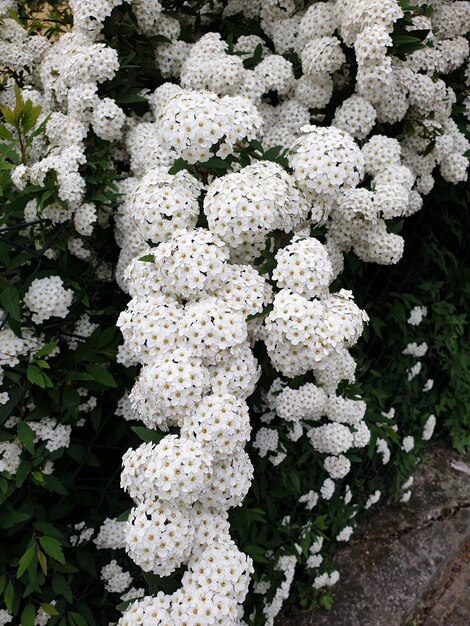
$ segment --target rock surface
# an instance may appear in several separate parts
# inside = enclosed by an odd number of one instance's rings
[[[466,562],[466,544],[470,542],[470,455],[462,457],[441,444],[432,449],[416,472],[410,502],[406,505],[385,507],[377,511],[363,525],[361,534],[348,546],[338,552],[334,562],[341,574],[340,581],[333,590],[333,607],[331,611],[318,610],[312,613],[285,614],[278,617],[276,626],[404,626],[422,624],[426,626],[470,626],[470,568]],[[461,566],[458,575],[453,576],[456,562],[460,558]],[[456,611],[467,615],[461,619]]]

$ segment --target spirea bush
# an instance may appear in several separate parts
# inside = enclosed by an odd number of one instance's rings
[[[351,538],[359,515],[390,493],[405,501],[411,496],[409,477],[437,422],[432,403],[420,402],[403,418],[399,411],[413,392],[432,399],[433,380],[427,373],[426,303],[403,295],[399,311],[389,313],[401,332],[389,346],[400,351],[399,365],[388,372],[388,394],[375,385],[377,371],[358,342],[369,325],[378,336],[389,317],[370,317],[360,277],[364,264],[395,265],[404,255],[403,220],[420,211],[437,175],[450,185],[466,182],[470,144],[464,127],[469,118],[468,69],[470,2],[343,0],[305,3],[288,0],[200,2],[98,0],[39,5],[5,0],[0,3],[1,139],[3,209],[0,253],[6,269],[0,295],[3,311],[0,470],[4,517],[0,521],[11,539],[1,556],[2,623],[40,624],[249,625],[271,625],[292,590],[301,607],[329,606],[328,590],[341,576],[331,565],[336,545]],[[84,488],[90,473],[98,490]],[[121,491],[115,490],[122,455]]]

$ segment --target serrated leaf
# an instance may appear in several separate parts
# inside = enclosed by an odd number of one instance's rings
[[[185,160],[179,157],[169,169],[168,172],[169,174],[174,175],[181,171],[185,169],[189,169],[189,163]]]
[[[105,367],[95,364],[91,364],[87,366],[87,373],[97,382],[105,386],[110,387],[117,387],[117,384],[114,378],[108,371]]]
[[[51,475],[44,475],[43,473],[43,478],[44,482],[43,484],[45,488],[49,491],[63,495],[68,495],[68,491],[64,486],[55,476]]]
[[[53,383],[47,374],[34,364],[29,364],[27,368],[27,378],[29,382],[40,387],[44,389],[47,388],[53,387]]]
[[[32,468],[30,461],[23,460],[20,464],[16,473],[15,478],[15,483],[17,487],[20,487],[24,482],[30,473]]]
[[[5,604],[7,611],[11,613],[12,611],[14,599],[14,588],[11,582],[9,582],[5,590],[4,597]]]
[[[128,518],[131,510],[130,508],[119,515],[116,519],[116,521],[121,522],[127,521]]]
[[[163,431],[157,431],[138,426],[131,427],[131,429],[146,443],[152,442],[156,443],[160,442],[164,435]]]
[[[34,106],[30,100],[27,100],[24,106],[24,109],[22,114],[22,118],[21,122],[23,131],[26,134],[33,129],[37,121],[42,110],[40,106]]]
[[[13,142],[14,138],[12,133],[2,124],[0,126],[0,138],[1,138],[7,141]]]
[[[62,538],[62,533],[50,523],[43,520],[37,520],[33,525],[35,529],[46,535],[58,538]]]
[[[23,610],[21,616],[21,626],[34,626],[36,616],[36,612],[34,607],[30,602]]]
[[[47,562],[47,558],[43,552],[38,548],[37,553],[37,555],[38,561],[43,572],[45,576],[47,576],[48,568]]]
[[[54,592],[62,596],[70,603],[73,601],[73,596],[72,591],[70,586],[66,580],[63,576],[59,574],[55,574],[52,579],[52,587]]]
[[[0,295],[0,303],[6,311],[14,320],[19,321],[21,320],[21,316],[19,298],[18,290],[14,286],[10,286],[4,289]]]
[[[39,538],[39,543],[46,553],[60,563],[65,563],[65,559],[63,553],[62,548],[58,540],[52,537],[47,536],[43,536]]]
[[[29,514],[18,511],[11,510],[7,511],[3,510],[0,519],[0,528],[5,529],[11,528],[13,526],[25,522],[29,520],[31,516]]]
[[[19,564],[17,571],[17,578],[20,578],[33,560],[35,555],[36,550],[35,546],[30,546],[24,553],[20,559]]]
[[[17,428],[18,438],[20,442],[24,447],[30,454],[34,454],[34,444],[35,434],[29,425],[25,422],[19,422]]]
[[[75,612],[69,612],[68,616],[72,617],[76,625],[77,626],[88,626],[86,621],[83,616]]]
[[[41,603],[41,606],[45,613],[49,615],[50,616],[58,616],[59,614],[58,610],[56,608],[53,604],[47,603]]]
[[[57,341],[52,341],[47,343],[38,350],[34,355],[35,358],[43,357],[48,355],[54,350],[58,343]]]
[[[6,122],[7,123],[15,127],[16,125],[16,120],[14,112],[7,108],[8,107],[0,106],[0,111],[2,114]]]

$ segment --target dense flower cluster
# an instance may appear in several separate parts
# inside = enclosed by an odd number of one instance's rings
[[[56,226],[69,225],[66,250],[80,260],[95,261],[90,239],[98,226],[107,228],[109,215],[97,200],[88,201],[85,174],[87,139],[92,136],[113,145],[112,168],[117,162],[119,205],[113,221],[120,251],[115,280],[131,299],[117,321],[124,339],[117,358],[123,365],[141,367],[134,385],[121,402],[119,413],[142,422],[150,432],[148,441],[124,454],[121,484],[135,504],[123,529],[110,519],[94,541],[98,548],[122,547],[143,571],[166,577],[184,565],[181,588],[173,594],[145,595],[130,587],[131,577],[113,560],[101,572],[107,590],[134,601],[125,609],[119,625],[153,624],[242,624],[242,608],[253,569],[251,559],[239,551],[230,536],[228,509],[241,505],[253,479],[253,464],[244,449],[251,435],[249,398],[255,390],[262,370],[254,354],[261,344],[276,378],[259,391],[254,409],[263,424],[254,431],[253,448],[275,466],[286,460],[278,421],[293,443],[305,436],[325,471],[318,493],[309,488],[298,500],[308,510],[335,498],[348,505],[354,495],[343,481],[350,473],[353,454],[370,444],[365,401],[340,395],[341,382],[355,382],[355,363],[349,351],[361,335],[369,316],[355,304],[352,292],[334,287],[350,250],[362,261],[393,265],[402,257],[405,240],[391,229],[391,221],[417,213],[434,183],[435,169],[451,184],[466,180],[470,144],[452,117],[457,95],[444,77],[463,65],[469,53],[467,34],[470,3],[428,0],[433,12],[421,10],[422,1],[406,13],[397,0],[330,0],[301,6],[291,0],[230,1],[201,8],[201,15],[177,19],[155,0],[70,1],[74,26],[52,43],[41,35],[31,35],[6,13],[13,3],[3,3],[0,63],[22,77],[20,93],[40,107],[45,133],[32,137],[28,159],[12,168],[11,178],[18,190],[55,183],[59,192],[52,202],[27,202],[24,212],[26,222],[44,218]],[[116,8],[131,12],[136,31],[152,44],[152,73],[169,81],[131,96],[149,110],[140,116],[106,95],[123,62],[113,44],[108,46],[105,23]],[[73,293],[57,275],[33,279],[21,301],[34,325],[54,317],[65,318],[72,308]],[[303,547],[275,555],[274,569],[284,572],[284,579],[263,606],[263,620],[271,625],[289,591]],[[13,366],[43,345],[30,332],[18,337],[7,325],[0,330],[3,348],[0,365]],[[34,442],[43,441],[50,452],[69,444],[70,428],[49,418],[28,422]],[[334,585],[340,574],[323,568],[322,546],[317,536],[306,540],[307,567],[315,572],[314,590]],[[256,33],[222,39],[210,23],[241,14],[260,25]],[[0,444],[0,469],[15,474],[22,449],[15,439]],[[96,329],[86,314],[78,319],[68,343],[72,352]],[[394,30],[402,28],[423,36],[415,51],[404,54]],[[405,357],[423,358],[428,345],[412,342],[402,350]],[[11,80],[0,94],[0,104],[13,108],[16,90]],[[391,457],[387,441],[377,436],[374,449],[385,465]],[[349,522],[335,532],[336,541],[348,541],[354,529]],[[400,434],[400,447],[406,454],[416,446],[414,436]],[[431,414],[424,425],[422,440],[430,439],[437,419]],[[410,312],[409,325],[418,325],[426,311],[420,306]],[[421,361],[411,362],[407,374],[410,383],[420,375]],[[82,413],[92,409],[98,401],[94,396],[80,398]],[[381,498],[378,490],[365,496],[362,508],[368,508]],[[258,580],[258,590],[269,590],[269,582]],[[155,428],[166,433],[159,442]],[[45,250],[50,259],[59,252]]]

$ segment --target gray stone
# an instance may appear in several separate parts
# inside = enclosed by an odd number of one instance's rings
[[[335,563],[341,574],[340,581],[333,590],[333,609],[329,612],[318,610],[312,613],[282,614],[276,622],[278,626],[405,626],[424,607],[447,580],[456,555],[461,552],[463,544],[470,539],[470,480],[465,468],[470,468],[470,456],[462,457],[440,444],[429,452],[424,462],[416,472],[410,502],[406,505],[384,507],[371,512],[363,525],[361,534],[348,546],[337,553]]]

